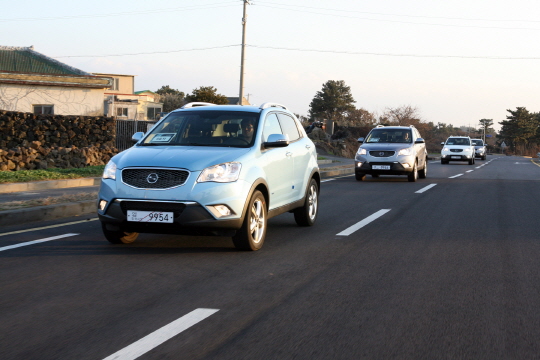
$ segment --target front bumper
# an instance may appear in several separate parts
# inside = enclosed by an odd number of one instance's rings
[[[450,154],[441,154],[441,158],[442,160],[451,161],[469,161],[471,158],[472,160],[472,155],[468,154],[460,154],[452,153]]]
[[[236,230],[240,228],[242,224],[242,218],[230,219],[217,219],[212,216],[206,208],[196,202],[158,201],[147,200],[141,201],[134,201],[131,199],[114,199],[107,207],[104,211],[98,211],[98,216],[101,222],[110,226],[111,229],[120,228],[129,232],[151,233],[184,234],[191,234],[208,235],[213,234],[217,231],[230,230]],[[127,210],[139,210],[169,212],[173,212],[174,219],[173,223],[132,222],[127,220]]]
[[[410,160],[401,161],[372,161],[370,162],[365,158],[357,156],[355,160],[355,174],[386,175],[407,175],[414,171],[414,161]]]

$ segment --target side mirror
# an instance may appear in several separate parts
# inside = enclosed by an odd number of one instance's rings
[[[134,143],[136,143],[141,140],[144,136],[144,132],[137,132],[132,136],[131,141]]]
[[[361,138],[358,138],[357,142],[359,143],[363,143],[364,141],[364,137],[359,137]]]
[[[441,146],[444,146],[445,143],[443,142],[441,142]]]
[[[263,143],[263,147],[266,148],[285,147],[289,145],[289,141],[286,135],[280,134],[272,134],[268,136],[268,141]]]
[[[425,143],[425,140],[422,138],[417,138],[415,142],[417,144]]]

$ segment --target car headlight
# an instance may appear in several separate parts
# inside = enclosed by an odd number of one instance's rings
[[[412,152],[411,148],[407,148],[399,150],[398,155],[405,155],[407,156],[412,154]]]
[[[104,179],[110,179],[115,180],[116,178],[116,174],[117,166],[113,161],[109,161],[105,167],[104,170],[102,177]]]
[[[473,151],[469,148],[468,148],[463,150],[464,152],[468,152],[469,153]]]
[[[224,183],[231,182],[238,180],[241,168],[241,164],[237,162],[231,162],[212,166],[207,168],[202,171],[197,180],[197,182],[220,182]]]
[[[357,154],[358,155],[366,155],[367,153],[366,149],[364,148],[359,148]]]
[[[448,147],[444,147],[442,151],[444,152],[448,152],[449,150],[449,148]]]

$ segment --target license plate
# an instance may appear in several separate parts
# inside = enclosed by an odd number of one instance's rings
[[[390,170],[390,165],[372,165],[372,169],[375,170]]]
[[[461,156],[451,156],[452,159],[461,159]]]
[[[128,210],[127,213],[127,220],[133,222],[144,222],[165,223],[173,223],[173,212],[144,211],[140,211]]]

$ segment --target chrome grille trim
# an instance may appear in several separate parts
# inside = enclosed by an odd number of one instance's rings
[[[130,167],[122,169],[121,174],[121,180],[123,184],[136,189],[153,190],[166,190],[182,186],[186,183],[190,175],[190,171],[183,169],[148,167]],[[157,174],[158,180],[152,183],[148,182],[147,179],[150,174]]]

